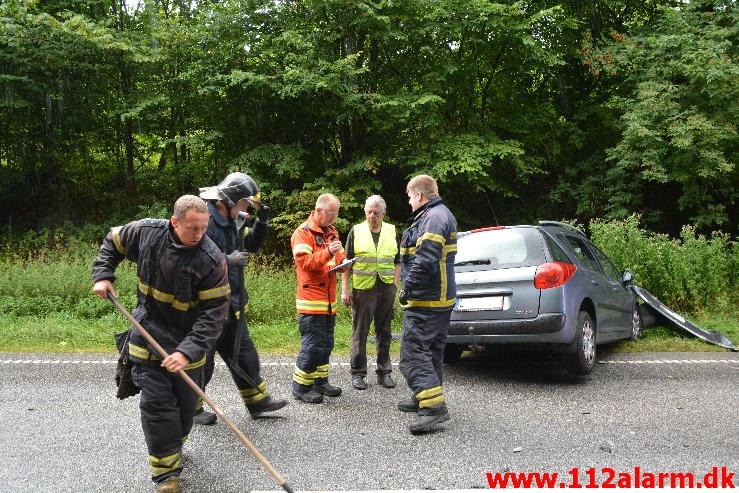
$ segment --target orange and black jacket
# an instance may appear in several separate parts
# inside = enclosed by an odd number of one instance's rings
[[[338,232],[335,227],[329,226],[322,228],[316,225],[314,221],[314,213],[311,213],[310,218],[296,229],[291,238],[292,253],[296,267],[297,280],[296,293],[296,309],[299,314],[327,315],[336,314],[337,276],[336,271],[329,273],[328,271],[345,260],[345,252],[343,248],[333,256],[328,249],[328,243],[339,238]]]

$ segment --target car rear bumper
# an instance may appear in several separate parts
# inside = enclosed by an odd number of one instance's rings
[[[569,343],[572,339],[572,334],[565,330],[565,315],[560,313],[544,314],[532,319],[482,320],[454,320],[450,321],[446,343],[463,344],[511,343],[526,342]]]

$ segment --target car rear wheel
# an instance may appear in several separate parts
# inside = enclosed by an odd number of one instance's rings
[[[635,304],[632,315],[632,323],[631,340],[637,340],[641,337],[642,333],[642,322],[640,312],[637,304]]]
[[[596,356],[595,333],[595,326],[589,313],[584,311],[580,311],[578,316],[576,332],[576,348],[574,352],[566,355],[564,363],[569,372],[575,375],[587,375],[591,373],[595,363]]]
[[[455,364],[460,360],[465,347],[460,344],[446,344],[444,351],[443,359],[444,363],[451,364]]]

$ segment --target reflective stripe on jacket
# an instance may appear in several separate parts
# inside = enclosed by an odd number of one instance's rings
[[[395,226],[382,221],[378,244],[375,244],[368,222],[366,221],[354,226],[354,236],[353,245],[355,262],[352,269],[352,287],[356,289],[371,289],[374,285],[379,274],[381,281],[387,284],[392,284],[394,280],[394,260],[398,250]]]
[[[178,350],[189,359],[191,364],[196,364],[212,349],[221,333],[223,322],[228,312],[230,290],[228,282],[225,258],[212,241],[206,236],[194,247],[187,247],[176,241],[171,232],[169,221],[147,219],[112,228],[101,245],[98,256],[93,263],[93,282],[103,279],[115,280],[115,269],[125,258],[137,264],[137,305],[132,314],[169,354]],[[135,328],[130,337],[129,347],[140,347],[139,351],[130,353],[133,359],[150,360],[145,351],[156,357],[157,353]]]
[[[451,309],[456,301],[456,285],[454,273],[454,261],[457,249],[457,226],[456,219],[444,204],[441,198],[437,197],[417,209],[412,215],[409,228],[404,232],[401,242],[400,257],[402,266],[401,277],[403,288],[409,296],[405,308]]]
[[[338,231],[332,226],[321,228],[315,224],[313,211],[309,218],[295,230],[291,238],[291,245],[296,271],[297,280],[296,287],[296,308],[298,313],[306,314],[331,315],[336,313],[336,295],[337,279],[336,272],[329,273],[328,271],[345,260],[345,252],[343,248],[333,256],[330,252],[327,244],[339,238]]]

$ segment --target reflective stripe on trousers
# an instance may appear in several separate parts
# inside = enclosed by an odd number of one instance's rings
[[[232,313],[227,320],[214,352],[208,355],[205,370],[205,385],[207,386],[211,379],[214,372],[216,351],[220,354],[222,359],[226,362],[233,380],[240,392],[245,404],[254,404],[265,398],[269,393],[266,389],[266,384],[260,373],[260,364],[259,355],[248,330],[248,317],[244,321],[244,325],[241,331],[240,346],[236,355],[236,362],[241,369],[263,392],[260,392],[230,367],[229,360],[235,355],[233,346],[239,327],[239,320]],[[198,409],[202,408],[202,399],[198,404]]]
[[[320,315],[298,314],[299,326],[301,337],[301,345],[296,361],[296,367],[293,377],[293,385],[310,386],[314,383],[325,383],[328,379],[328,371],[329,359],[334,347],[334,337],[335,315]]]
[[[399,368],[415,397],[419,402],[420,409],[444,406],[444,398],[442,390],[443,376],[443,355],[451,310],[442,311],[405,309],[403,319],[403,330]]]
[[[134,382],[141,390],[139,403],[142,427],[149,454],[149,463],[153,482],[158,482],[171,475],[179,475],[182,469],[182,461],[181,448],[193,425],[193,418],[198,397],[182,378],[159,366],[158,361],[150,364],[133,363],[132,376]],[[201,366],[186,372],[196,384],[202,386],[205,369]]]

